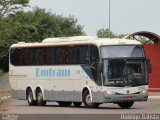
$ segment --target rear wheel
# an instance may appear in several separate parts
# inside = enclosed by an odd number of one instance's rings
[[[46,101],[43,100],[43,95],[41,91],[42,90],[38,90],[36,94],[37,105],[40,106],[45,106],[46,105]]]
[[[85,91],[83,95],[83,102],[85,106],[86,107],[91,108],[95,108],[99,107],[100,103],[94,103],[91,101],[91,97],[89,91]]]
[[[32,106],[36,105],[36,100],[33,99],[33,93],[31,89],[28,89],[27,92],[27,97],[26,95],[28,103],[31,107]]]
[[[117,103],[119,107],[123,108],[124,109],[128,109],[135,103],[133,102],[119,102],[121,103]]]
[[[73,105],[76,107],[80,107],[82,103],[83,102],[73,102]]]

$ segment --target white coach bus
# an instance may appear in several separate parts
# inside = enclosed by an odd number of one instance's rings
[[[76,36],[74,37],[48,38],[42,41],[42,43],[28,43],[20,42],[11,46],[10,49],[9,75],[12,91],[12,97],[19,99],[27,99],[29,105],[35,105],[42,106],[46,104],[46,102],[57,102],[61,106],[69,106],[73,103],[74,106],[79,107],[83,102],[86,107],[97,107],[103,103],[111,103],[118,104],[122,108],[129,108],[133,105],[135,101],[147,101],[148,97],[148,72],[150,68],[149,60],[147,60],[144,51],[143,47],[138,41],[122,39],[116,39],[100,38],[85,36]]]

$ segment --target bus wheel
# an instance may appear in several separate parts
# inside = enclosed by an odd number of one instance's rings
[[[45,106],[46,105],[46,101],[43,100],[43,95],[41,91],[42,90],[38,90],[36,94],[37,105],[40,106]]]
[[[82,103],[83,102],[73,102],[73,105],[76,107],[80,107]]]
[[[99,103],[95,103],[91,102],[91,97],[89,91],[85,91],[83,95],[83,102],[85,106],[86,107],[91,108],[95,108],[99,107],[100,104]]]
[[[29,105],[32,106],[36,105],[36,102],[33,98],[33,94],[31,89],[28,89],[27,92],[27,100]]]
[[[118,103],[117,103],[119,107],[124,108],[122,109],[127,109],[131,107],[134,103],[135,102],[120,102]]]

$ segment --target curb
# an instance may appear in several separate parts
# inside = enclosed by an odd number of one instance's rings
[[[12,97],[10,96],[3,96],[1,99],[2,102],[6,101],[8,99]]]
[[[160,96],[148,96],[149,99],[160,99]]]

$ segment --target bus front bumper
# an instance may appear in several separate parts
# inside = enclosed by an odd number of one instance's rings
[[[125,102],[130,101],[147,101],[148,97],[148,94],[146,93],[144,94],[134,94],[120,95],[109,95],[105,97],[105,101],[108,103],[109,103],[112,102],[110,103],[122,102],[127,101]]]
[[[119,94],[109,95],[105,95],[103,93],[99,94],[96,98],[94,94],[93,97],[92,95],[93,99],[92,98],[93,102],[97,102],[101,101],[101,103],[114,103],[123,102],[138,101],[147,101],[148,99],[148,93],[138,94]]]

